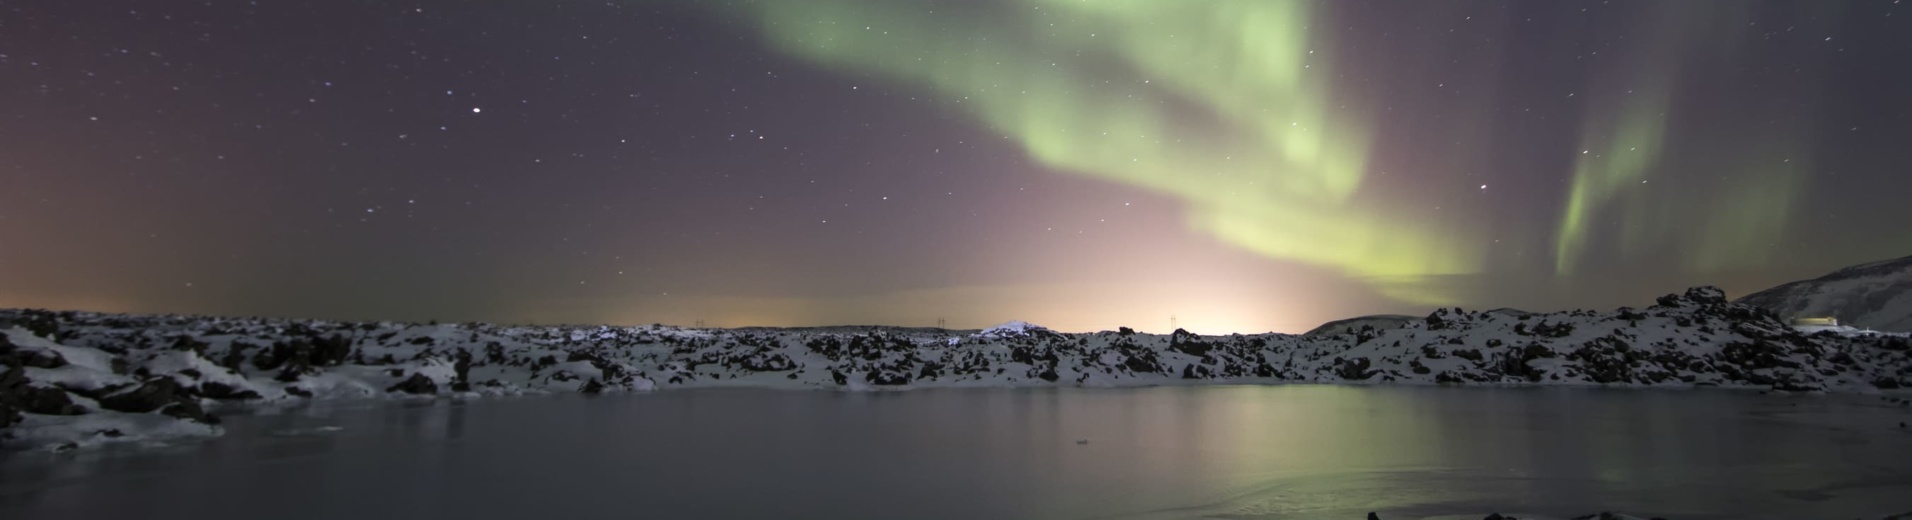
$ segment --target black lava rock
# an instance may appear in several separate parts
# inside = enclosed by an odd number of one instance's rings
[[[351,340],[340,334],[334,334],[328,337],[314,338],[310,343],[309,360],[311,365],[322,366],[334,366],[342,363],[352,355]]]
[[[158,377],[144,381],[137,387],[127,390],[121,390],[98,398],[101,407],[111,410],[132,413],[145,413],[157,410],[165,415],[208,424],[219,424],[218,418],[208,413],[200,406],[192,388],[181,387],[172,377]]]
[[[28,386],[19,395],[19,404],[21,409],[28,413],[51,415],[78,415],[84,413],[84,409],[72,402],[66,391],[53,387],[38,387]]]
[[[260,394],[251,390],[242,390],[223,383],[215,382],[204,382],[199,385],[199,393],[206,397],[221,400],[248,400],[262,398]]]
[[[23,366],[47,369],[58,368],[69,364],[58,352],[48,349],[36,349],[30,350],[20,349],[10,353],[13,360]]]
[[[437,386],[434,381],[420,373],[413,373],[410,377],[388,388],[386,392],[403,392],[413,394],[437,394]]]
[[[0,372],[0,430],[9,427],[23,419],[21,415],[20,393],[24,391],[28,382],[24,375],[24,370],[16,367],[0,367],[5,372]],[[5,335],[0,335],[0,339],[4,339]]]
[[[472,361],[472,356],[469,351],[460,349],[454,354],[454,384],[460,383],[464,383],[468,381],[468,374]]]
[[[159,413],[172,417],[199,422],[203,424],[220,424],[220,419],[208,413],[200,406],[196,400],[188,399],[180,399],[161,408]]]
[[[1341,360],[1336,369],[1337,375],[1346,380],[1355,381],[1363,381],[1374,375],[1376,371],[1370,370],[1371,362],[1368,358],[1360,357],[1351,359]]]
[[[144,413],[153,411],[179,400],[183,395],[179,386],[171,377],[158,377],[146,381],[137,387],[130,390],[126,390],[103,396],[98,399],[101,406],[109,410],[133,413]]]

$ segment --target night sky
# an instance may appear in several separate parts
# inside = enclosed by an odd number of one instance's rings
[[[1691,285],[1718,284],[1735,295],[1912,250],[1912,6],[1893,1],[1074,1],[773,0],[756,2],[570,1],[0,1],[0,307],[364,319],[734,326],[856,324],[979,327],[1017,318],[1065,330],[1186,328],[1203,333],[1303,331],[1326,320],[1371,313],[1424,313],[1436,306],[1558,308],[1639,305]]]

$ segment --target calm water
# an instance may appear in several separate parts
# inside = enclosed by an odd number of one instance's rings
[[[229,419],[226,438],[168,449],[56,459],[46,454],[15,454],[0,463],[0,518],[864,518],[1359,518],[1372,509],[1389,519],[1523,512],[1565,516],[1611,509],[1681,518],[1872,518],[1912,510],[1912,435],[1896,428],[1912,414],[1869,397],[1775,397],[1746,392],[1277,386],[1026,390],[942,390],[871,394],[746,390],[681,391],[595,398],[575,396],[454,403],[320,407]]]

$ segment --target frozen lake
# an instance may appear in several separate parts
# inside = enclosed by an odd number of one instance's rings
[[[426,403],[334,405],[228,418],[225,438],[161,449],[59,456],[19,452],[0,462],[0,519],[151,518],[1003,518],[1007,519],[1280,518],[1358,519],[1375,510],[1385,519],[1455,516],[1475,520],[1490,510],[1565,516],[1610,510],[1675,518],[1876,518],[1912,510],[1912,435],[1897,426],[1912,414],[1868,396],[1768,396],[1750,392],[1533,388],[1507,389],[1296,385],[1109,389],[924,390],[893,393],[744,390],[692,390],[592,398],[577,396]]]

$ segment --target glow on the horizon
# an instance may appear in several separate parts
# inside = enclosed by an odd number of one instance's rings
[[[1399,300],[1433,304],[1452,299],[1427,283],[1432,276],[1477,273],[1481,268],[1480,241],[1471,231],[1360,196],[1370,150],[1371,124],[1360,100],[1337,98],[1326,46],[1317,45],[1311,28],[1321,21],[1311,2],[1095,2],[1040,0],[1017,5],[1022,11],[997,20],[956,9],[934,11],[883,1],[756,2],[750,8],[774,47],[849,72],[877,74],[929,88],[1021,146],[1033,158],[1057,171],[1090,176],[1169,195],[1185,205],[1186,226],[1263,256],[1335,270]]]

